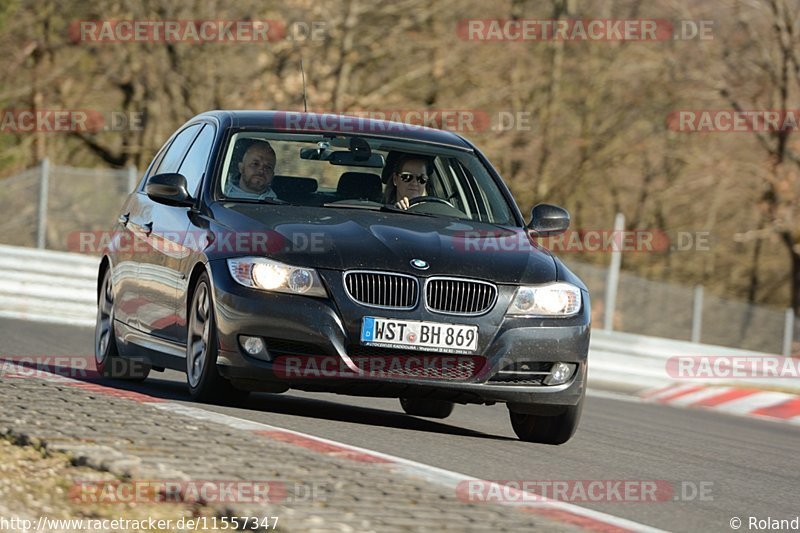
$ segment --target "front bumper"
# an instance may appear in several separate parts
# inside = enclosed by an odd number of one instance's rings
[[[395,397],[427,397],[463,403],[507,402],[511,404],[576,405],[585,393],[590,321],[588,294],[584,293],[584,304],[580,314],[574,317],[559,319],[508,318],[504,315],[514,291],[512,287],[499,286],[498,300],[492,311],[479,317],[448,316],[431,312],[421,306],[408,312],[364,307],[350,300],[344,291],[341,273],[323,270],[319,272],[332,298],[326,299],[267,292],[243,287],[231,279],[226,263],[222,260],[210,262],[220,349],[217,363],[220,373],[239,387],[255,390],[285,390],[291,388],[356,395]],[[475,371],[457,378],[417,377],[404,375],[378,376],[355,372],[305,376],[289,375],[273,362],[283,356],[315,356],[340,361],[343,368],[353,367],[352,362],[383,353],[391,357],[418,356],[436,358],[437,354],[407,350],[400,356],[397,350],[366,349],[359,344],[361,322],[364,316],[379,316],[399,319],[479,325],[478,354],[483,362]],[[577,364],[577,370],[566,384],[552,386],[533,384],[533,379],[510,384],[497,382],[498,371],[510,364],[522,362],[546,364],[558,361]],[[264,337],[271,358],[250,356],[240,348],[239,335]],[[458,359],[450,354],[438,354],[444,358]]]

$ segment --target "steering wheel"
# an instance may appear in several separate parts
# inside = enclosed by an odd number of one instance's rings
[[[426,202],[443,204],[455,209],[454,205],[448,201],[444,199],[434,196],[421,196],[413,198],[409,202],[409,207]]]

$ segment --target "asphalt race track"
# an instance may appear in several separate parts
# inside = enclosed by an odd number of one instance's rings
[[[591,392],[578,433],[567,445],[554,447],[521,443],[513,436],[505,406],[457,406],[452,416],[442,422],[405,416],[396,400],[292,392],[280,395],[254,394],[243,408],[199,406],[234,416],[302,432],[409,459],[483,479],[496,480],[665,480],[686,484],[687,490],[711,482],[711,497],[701,501],[665,502],[581,503],[576,504],[669,531],[731,531],[730,518],[739,517],[744,523],[740,530],[748,532],[748,517],[790,519],[800,513],[797,493],[799,482],[797,450],[800,439],[799,427],[715,413],[640,403],[625,397]],[[2,355],[91,355],[93,331],[89,329],[12,320],[0,320],[0,335]],[[182,373],[155,373],[143,384],[112,383],[116,386],[171,400],[189,403]]]

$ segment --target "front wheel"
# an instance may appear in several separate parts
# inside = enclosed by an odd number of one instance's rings
[[[189,312],[188,330],[186,347],[187,379],[192,400],[207,403],[239,403],[245,400],[250,393],[235,388],[219,374],[217,367],[218,346],[213,303],[208,277],[204,272],[199,279],[194,291]]]
[[[95,341],[95,361],[97,373],[104,378],[121,379],[133,381],[144,381],[148,376],[152,367],[136,359],[130,359],[121,357],[118,350],[114,327],[115,304],[110,268],[105,271],[98,299],[98,308],[96,318]]]
[[[440,400],[430,400],[415,398],[400,398],[401,406],[405,413],[415,416],[442,419],[447,418],[452,412],[454,407],[454,403]]]
[[[578,404],[571,406],[566,406],[563,413],[556,415],[541,415],[520,413],[509,411],[511,423],[515,433],[521,441],[554,445],[564,444],[575,434],[581,414],[583,399]]]

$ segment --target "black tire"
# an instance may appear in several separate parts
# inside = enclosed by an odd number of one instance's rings
[[[187,381],[192,399],[199,402],[208,403],[237,404],[247,400],[249,392],[237,389],[227,380],[220,375],[216,365],[218,354],[218,344],[213,300],[207,274],[203,273],[195,286],[188,314],[188,321],[186,351],[186,366]]]
[[[148,377],[151,367],[140,360],[120,357],[114,327],[114,318],[115,314],[113,289],[110,269],[107,269],[104,274],[98,299],[98,308],[96,317],[95,340],[95,361],[97,373],[104,378],[117,379],[132,381],[143,381]]]
[[[553,445],[563,444],[570,440],[577,428],[580,419],[583,403],[582,399],[577,405],[567,407],[563,413],[556,415],[542,415],[518,413],[509,410],[511,423],[515,433],[521,441]]]
[[[454,403],[441,400],[437,400],[413,398],[400,398],[400,404],[405,413],[415,416],[442,419],[447,418],[452,412],[454,407]]]

